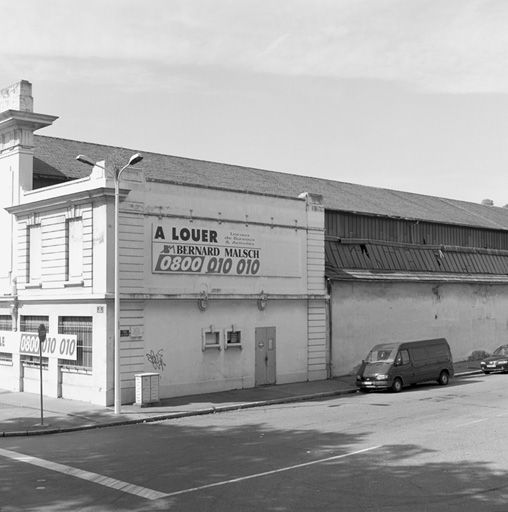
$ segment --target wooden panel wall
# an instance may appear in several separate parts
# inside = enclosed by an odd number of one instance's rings
[[[412,221],[401,219],[393,219],[386,217],[378,217],[346,212],[326,211],[325,216],[325,235],[348,239],[363,239],[415,244],[442,245],[448,245],[468,247],[498,249],[508,249],[508,231],[442,224],[419,221]]]

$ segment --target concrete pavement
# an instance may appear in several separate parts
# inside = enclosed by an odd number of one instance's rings
[[[163,399],[158,406],[142,408],[135,405],[123,405],[121,414],[115,415],[112,407],[103,407],[80,401],[57,398],[43,397],[43,416],[41,425],[41,415],[40,398],[39,394],[14,392],[0,389],[0,437],[38,435],[154,421],[196,415],[208,414],[253,407],[323,398],[357,392],[354,374],[325,380],[268,386],[173,398]],[[479,372],[478,363],[463,362],[455,364],[456,377],[467,376]]]

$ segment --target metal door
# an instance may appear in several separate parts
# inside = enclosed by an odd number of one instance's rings
[[[275,384],[276,380],[276,327],[260,327],[255,329],[255,386],[261,385]]]

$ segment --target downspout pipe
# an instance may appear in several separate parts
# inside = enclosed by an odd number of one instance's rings
[[[333,342],[332,344],[333,335],[332,337],[333,332],[332,328],[333,324],[332,319],[332,282],[330,278],[326,278],[327,298],[326,296],[327,306],[328,334],[327,341],[328,345],[327,350],[328,354],[327,375],[328,379],[332,378],[332,352]]]

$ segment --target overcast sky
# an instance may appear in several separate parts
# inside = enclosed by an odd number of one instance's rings
[[[318,177],[478,202],[489,197],[500,207],[508,203],[508,2],[502,0],[25,0],[0,0],[2,20],[0,52],[0,89],[23,78],[33,83],[35,111],[60,117],[51,128],[43,130],[41,134]]]

